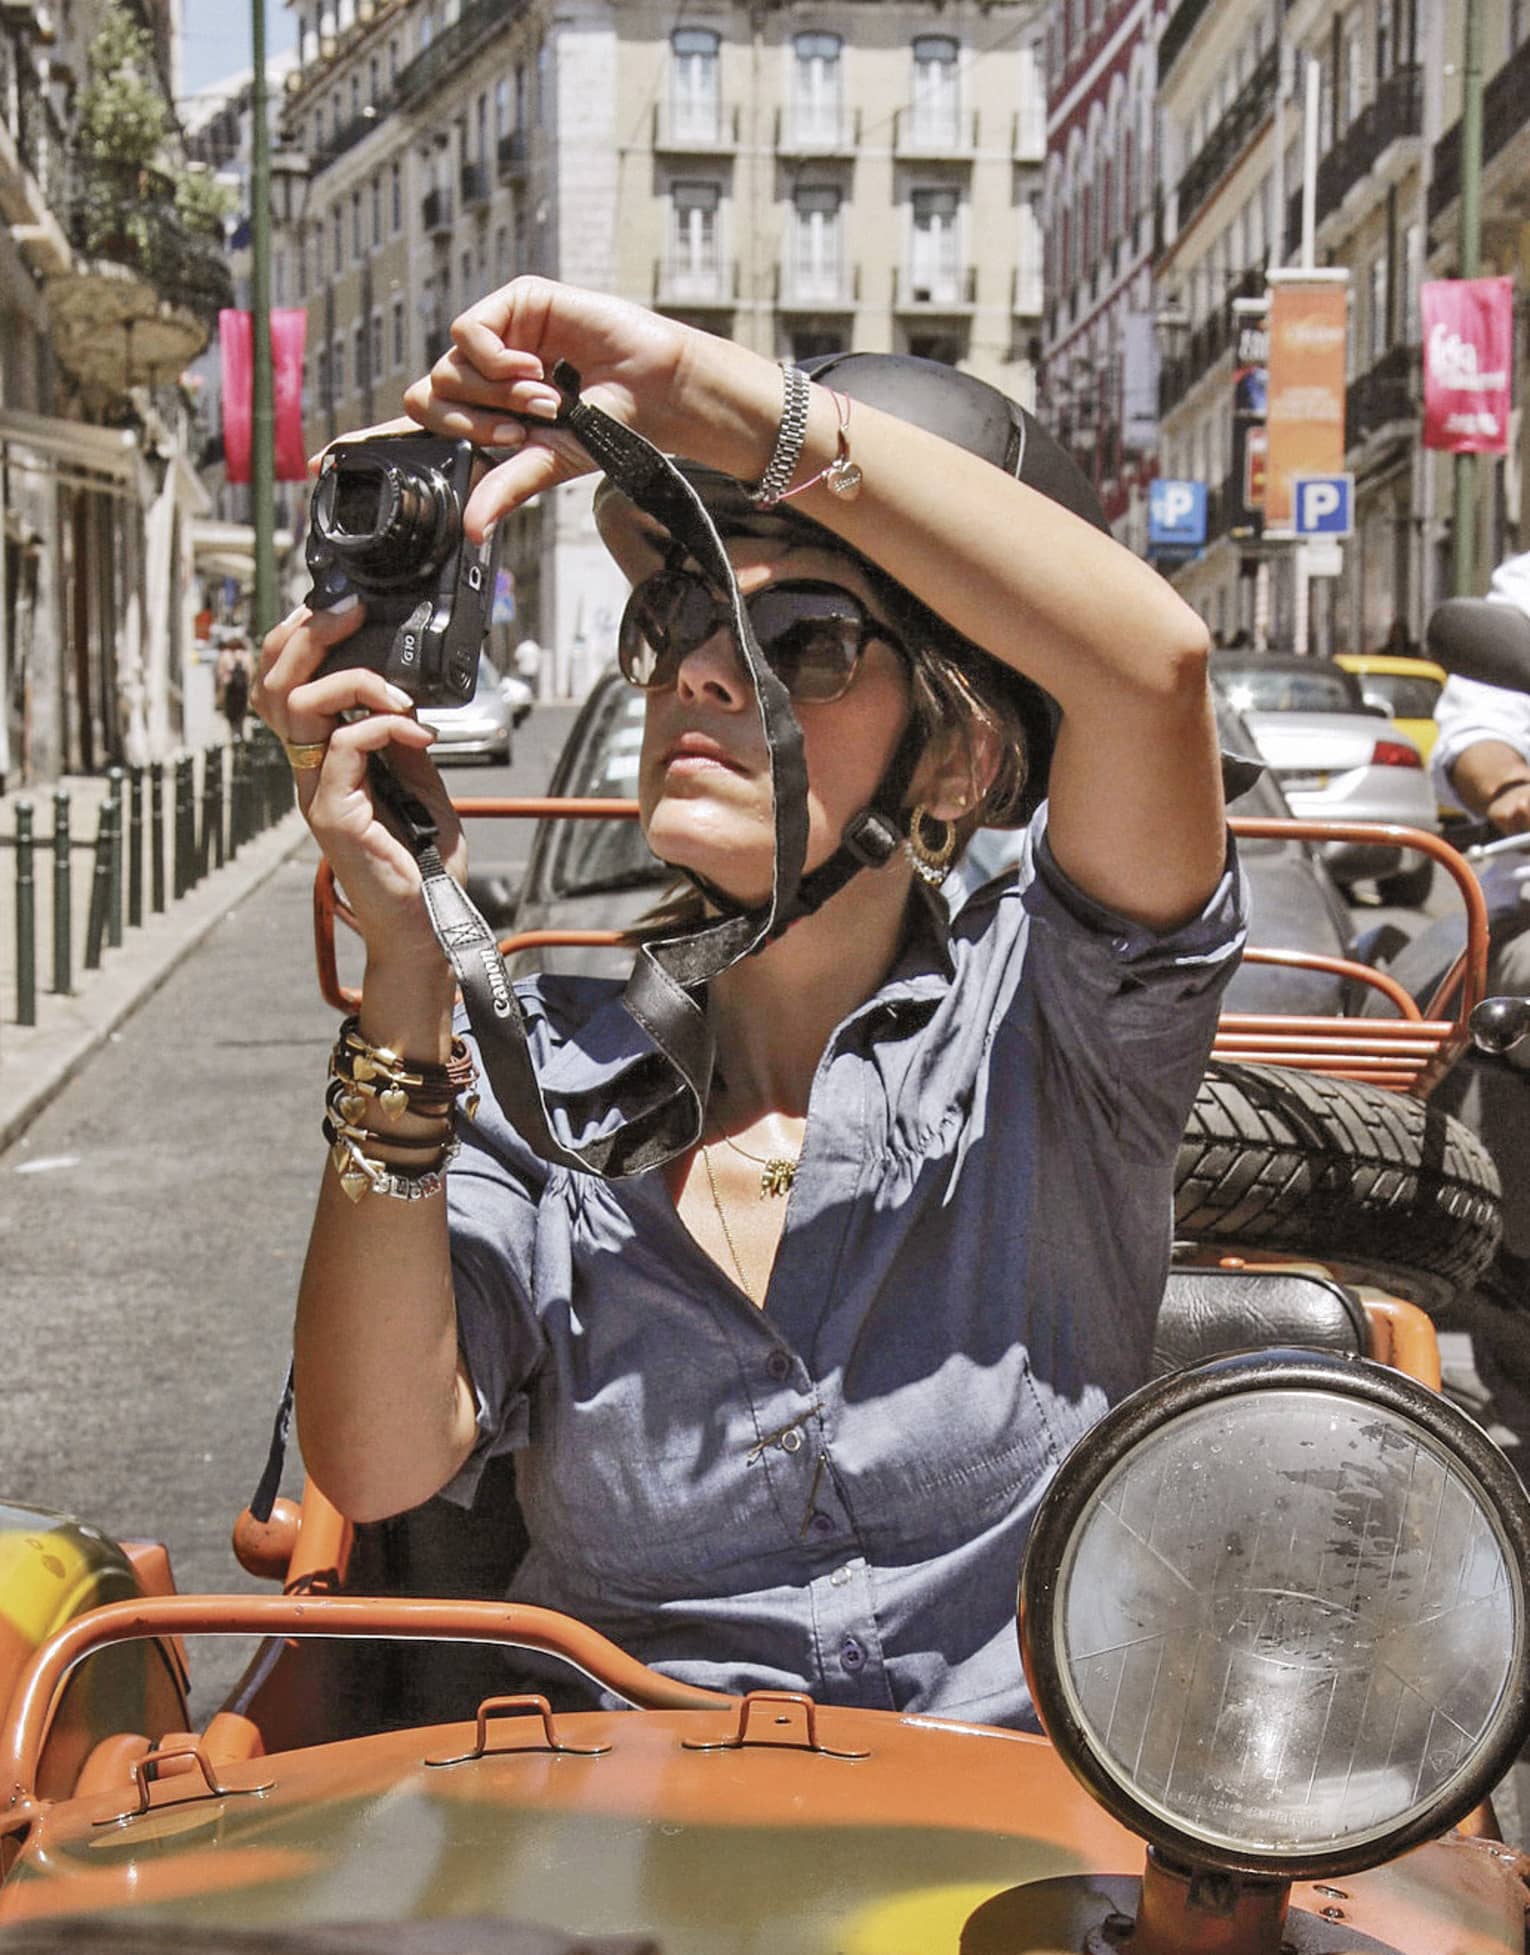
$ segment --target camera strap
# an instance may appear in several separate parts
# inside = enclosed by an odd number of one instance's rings
[[[508,1121],[535,1153],[550,1162],[613,1179],[660,1166],[700,1142],[714,1061],[714,1041],[703,1003],[709,980],[764,945],[796,913],[807,840],[806,776],[801,734],[786,691],[761,652],[725,546],[699,495],[669,459],[644,438],[579,397],[580,375],[561,361],[551,376],[565,401],[561,422],[623,493],[683,546],[725,602],[769,752],[774,824],[774,861],[770,902],[746,913],[729,914],[641,945],[621,1003],[655,1048],[642,1077],[640,1100],[616,1127],[579,1147],[564,1142],[555,1131],[531,1053],[527,1021],[488,923],[442,862],[431,816],[382,761],[372,765],[372,784],[418,860],[432,927],[456,975],[485,1074]]]

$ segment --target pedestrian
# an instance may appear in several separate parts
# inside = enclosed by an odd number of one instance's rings
[[[244,723],[250,712],[250,700],[254,663],[250,646],[240,637],[233,637],[220,648],[216,670],[216,690],[217,702],[229,725],[231,739],[237,743],[244,738]]]
[[[1224,819],[1204,626],[1163,580],[1112,540],[1088,485],[1033,418],[976,379],[902,355],[845,356],[806,374],[622,301],[523,278],[456,320],[452,348],[405,397],[420,425],[504,450],[467,504],[470,537],[589,466],[542,375],[562,355],[584,374],[585,397],[678,455],[725,537],[754,630],[799,728],[805,790],[776,806],[792,740],[760,719],[722,599],[683,548],[607,484],[596,502],[602,535],[633,587],[618,633],[621,668],[646,697],[638,782],[645,839],[679,879],[656,934],[700,949],[732,917],[741,946],[771,907],[784,827],[804,836],[813,907],[688,996],[686,1035],[714,1053],[694,1123],[673,1119],[660,1054],[610,982],[544,978],[495,995],[523,1016],[559,1145],[607,1166],[552,1164],[486,1089],[468,1111],[474,1042],[453,1031],[453,977],[428,922],[414,857],[369,807],[367,756],[384,751],[436,818],[447,865],[465,875],[464,840],[428,756],[431,737],[374,671],[316,672],[363,613],[297,611],[266,638],[257,699],[293,760],[301,808],[345,888],[367,949],[364,1001],[335,1050],[330,1151],[298,1305],[296,1401],[306,1464],[345,1514],[377,1519],[444,1491],[468,1502],[487,1459],[511,1452],[530,1542],[510,1594],[577,1614],[660,1670],[732,1691],[774,1685],[837,1701],[1022,1725],[1032,1718],[1013,1633],[1015,1578],[1037,1498],[1061,1456],[1108,1404],[1145,1379],[1169,1251],[1174,1158],[1242,937],[1242,890]],[[1027,824],[1021,865],[948,918],[934,888],[978,824]]]

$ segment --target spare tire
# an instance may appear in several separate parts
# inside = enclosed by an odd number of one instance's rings
[[[1431,1310],[1473,1286],[1497,1252],[1501,1230],[1498,1173],[1481,1141],[1459,1121],[1405,1094],[1288,1068],[1213,1060],[1196,1095],[1177,1158],[1175,1216],[1177,1239],[1323,1262],[1351,1281],[1370,1281]]]

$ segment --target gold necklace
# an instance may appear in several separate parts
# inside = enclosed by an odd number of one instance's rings
[[[711,1196],[724,1239],[736,1271],[739,1287],[752,1303],[756,1301],[745,1274],[717,1187],[709,1147],[703,1142],[700,1149]]]
[[[791,1191],[801,1156],[782,1156],[761,1157],[744,1150],[730,1136],[722,1135],[724,1142],[733,1152],[763,1169],[760,1179],[760,1198],[785,1196]]]

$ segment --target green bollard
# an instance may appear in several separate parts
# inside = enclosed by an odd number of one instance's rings
[[[85,970],[98,970],[101,965],[102,949],[106,938],[110,903],[111,857],[110,800],[103,802],[98,812],[98,823],[93,853],[93,868],[84,962]]]
[[[164,775],[164,762],[156,762],[152,768],[150,778],[150,894],[152,911],[156,914],[164,913],[166,905]]]
[[[121,947],[123,941],[124,853],[125,839],[123,769],[115,765],[107,771],[108,797],[112,807],[112,844],[110,898],[108,922],[108,940],[111,948]]]
[[[142,927],[144,912],[144,876],[143,853],[144,811],[143,805],[144,767],[135,764],[129,772],[128,871],[128,922],[130,927]]]
[[[57,789],[53,797],[53,973],[52,989],[55,995],[68,995],[72,988],[72,845],[70,828],[71,806],[67,790]]]
[[[174,896],[180,901],[195,884],[195,819],[190,755],[182,755],[175,761],[175,853]]]
[[[15,872],[17,985],[17,1023],[26,1026],[36,1025],[37,1018],[33,812],[31,801],[16,803]]]

